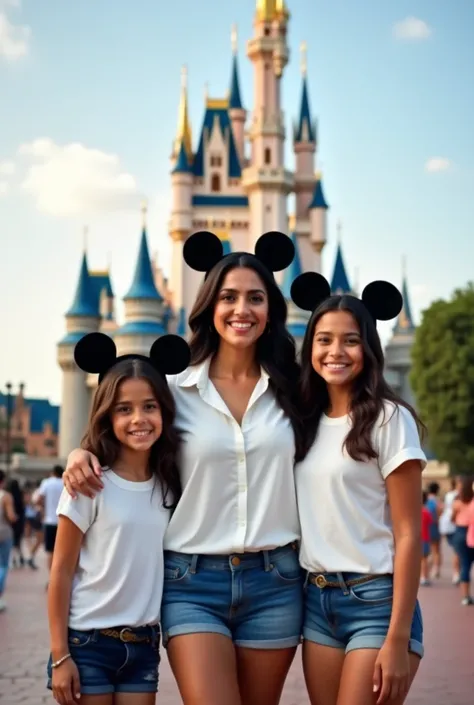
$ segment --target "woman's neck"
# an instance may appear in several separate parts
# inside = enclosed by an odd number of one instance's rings
[[[138,482],[147,480],[151,477],[151,473],[149,467],[150,451],[142,452],[137,452],[129,448],[122,446],[118,457],[112,469],[120,476],[124,479]]]
[[[211,378],[219,378],[236,380],[240,378],[256,377],[260,375],[260,366],[256,359],[254,347],[242,350],[228,346],[225,342],[221,342],[218,350],[211,362],[209,373]]]
[[[351,394],[349,388],[336,385],[328,385],[327,388],[329,399],[329,406],[327,410],[328,417],[338,418],[344,416],[349,413],[351,404]]]

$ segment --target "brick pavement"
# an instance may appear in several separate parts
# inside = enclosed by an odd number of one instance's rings
[[[444,576],[435,586],[421,590],[421,597],[424,613],[426,654],[407,705],[470,705],[473,701],[472,689],[474,633],[474,607],[461,607],[457,590],[451,586],[448,579]],[[46,690],[44,673],[48,650],[48,643],[45,604],[45,570],[34,572],[26,568],[10,572],[6,596],[9,606],[9,610],[0,615],[0,705],[38,705],[55,702]],[[304,705],[308,703],[301,673],[299,653],[288,677],[281,705]],[[180,699],[164,654],[161,670],[161,684],[160,693],[157,701],[159,705],[179,705]]]

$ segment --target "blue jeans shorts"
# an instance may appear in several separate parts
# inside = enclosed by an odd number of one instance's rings
[[[157,625],[130,629],[118,627],[113,630],[120,638],[105,635],[102,630],[79,631],[69,628],[68,642],[69,651],[79,671],[80,683],[80,692],[85,695],[116,693],[143,693],[156,692],[158,688],[158,678],[160,631]],[[47,687],[52,690],[52,660],[50,655],[47,667],[48,682]],[[148,641],[136,642],[130,641],[130,633],[141,639],[148,637]]]
[[[429,556],[431,552],[431,546],[430,542],[426,541],[422,541],[422,554],[424,558],[430,557]]]
[[[198,633],[215,633],[230,637],[237,646],[262,649],[277,649],[293,647],[300,643],[303,617],[303,583],[304,575],[299,565],[297,544],[291,544],[282,548],[254,553],[223,555],[195,555],[171,552],[165,552],[164,588],[161,617],[164,647],[173,636]]]
[[[381,649],[388,631],[392,611],[393,595],[393,576],[389,575],[374,576],[366,582],[356,584],[351,582],[368,576],[356,573],[316,574],[312,573],[307,575],[305,583],[305,609],[303,633],[304,639],[322,645],[342,649],[347,653],[355,649]],[[411,635],[407,646],[409,651],[422,657],[424,652],[423,643],[423,629],[421,609],[417,600],[411,627]]]

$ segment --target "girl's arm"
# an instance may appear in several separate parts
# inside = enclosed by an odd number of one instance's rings
[[[419,585],[422,551],[421,528],[422,490],[421,473],[422,467],[419,460],[411,460],[402,464],[386,478],[386,486],[392,521],[395,545],[393,606],[387,640],[408,645]]]
[[[13,525],[18,519],[14,507],[13,497],[10,493],[6,492],[3,498],[3,506],[5,515],[8,521]]]
[[[48,611],[52,661],[57,661],[69,653],[68,638],[68,623],[72,583],[84,534],[67,516],[60,516],[59,520],[48,590]]]
[[[460,500],[456,498],[453,502],[452,506],[451,521],[453,523],[455,523],[457,515],[459,511],[460,507]]]

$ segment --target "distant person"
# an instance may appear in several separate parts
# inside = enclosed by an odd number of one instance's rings
[[[457,482],[457,478],[452,478],[450,482],[450,489],[445,495],[443,505],[442,513],[439,520],[439,528],[441,536],[444,536],[449,546],[453,548],[454,535],[456,530],[456,526],[452,519],[453,507],[453,503],[457,495],[457,491],[456,486]],[[459,557],[453,549],[452,572],[452,580],[453,584],[458,585],[460,581],[460,574]]]
[[[7,483],[6,488],[13,498],[14,509],[17,519],[12,525],[13,534],[12,563],[13,567],[23,567],[25,563],[22,547],[22,543],[25,529],[25,506],[23,492],[18,480],[12,479]]]
[[[430,537],[430,531],[432,523],[432,515],[426,505],[428,497],[427,491],[423,492],[422,520],[421,524],[422,540],[422,551],[421,574],[421,580],[420,584],[423,586],[428,586],[431,584],[429,559],[431,550]]]
[[[29,567],[36,570],[37,566],[35,560],[36,554],[43,541],[42,514],[42,510],[33,502],[35,491],[30,485],[25,488],[25,536],[29,548],[30,556],[27,562]],[[41,483],[38,483],[36,489],[38,489]]]
[[[430,530],[430,545],[431,557],[432,577],[439,578],[441,573],[442,554],[441,553],[441,538],[439,526],[439,519],[442,512],[442,504],[439,495],[440,487],[437,482],[433,482],[428,485],[428,497],[426,505],[432,516],[432,522]]]
[[[456,526],[453,543],[455,549],[459,557],[460,563],[460,574],[461,604],[464,606],[472,605],[474,601],[471,595],[470,586],[470,575],[472,566],[474,562],[474,547],[469,546],[467,542],[467,536],[470,523],[473,521],[474,507],[474,499],[473,482],[474,478],[471,476],[459,478],[457,488],[458,492],[457,497],[453,503],[453,520]]]
[[[4,611],[6,607],[3,597],[9,566],[10,555],[13,544],[13,532],[12,525],[16,522],[17,518],[14,509],[13,498],[11,494],[5,490],[5,473],[0,469],[0,611]]]
[[[48,563],[48,570],[51,570],[52,559],[55,543],[58,524],[58,518],[56,513],[63,488],[63,482],[62,477],[64,469],[57,464],[52,470],[50,477],[44,479],[40,486],[34,495],[34,501],[43,507],[44,537],[44,545]]]

